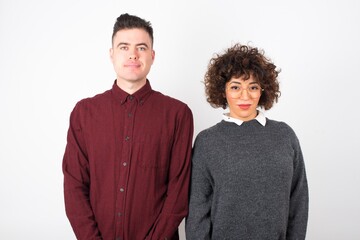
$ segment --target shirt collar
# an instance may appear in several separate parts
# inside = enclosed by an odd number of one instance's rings
[[[143,104],[149,95],[152,91],[152,89],[149,80],[146,80],[146,84],[141,88],[139,90],[132,94],[130,94],[121,89],[117,84],[115,79],[113,86],[112,87],[112,93],[116,100],[120,101],[121,104],[125,103],[129,96],[131,96],[138,100],[141,106]]]
[[[244,121],[240,120],[241,119],[234,118],[229,116],[229,113],[224,113],[223,116],[223,120],[228,122],[232,122],[240,126]],[[263,112],[262,112],[258,110],[258,113],[255,119],[256,120],[263,126],[267,125],[266,124],[266,118]]]

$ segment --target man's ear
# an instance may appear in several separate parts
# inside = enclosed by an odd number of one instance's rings
[[[112,62],[113,60],[113,48],[110,48],[109,51],[109,57]]]
[[[152,59],[154,62],[155,56],[155,50],[152,50]]]

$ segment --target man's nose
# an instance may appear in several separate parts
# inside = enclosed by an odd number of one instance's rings
[[[129,58],[133,60],[139,59],[138,58],[136,54],[135,54],[130,54]]]
[[[138,59],[137,50],[135,49],[129,49],[130,53],[129,51],[129,59],[134,60]]]

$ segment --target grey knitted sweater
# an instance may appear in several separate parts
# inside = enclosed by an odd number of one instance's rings
[[[210,239],[217,240],[229,239],[234,240],[301,240],[305,239],[308,215],[308,188],[303,158],[299,142],[293,130],[285,123],[267,119],[265,127],[255,120],[244,122],[240,127],[234,123],[223,121],[199,133],[194,144],[189,214],[186,220],[186,240],[194,240]]]

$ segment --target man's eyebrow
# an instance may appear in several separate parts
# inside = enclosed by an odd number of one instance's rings
[[[148,48],[150,47],[145,43],[139,43],[135,45],[138,46],[144,46]]]
[[[122,45],[126,45],[125,46],[131,45],[129,43],[125,42],[121,42],[117,44],[117,48],[118,47]]]
[[[128,46],[132,44],[125,42],[121,42],[119,43],[118,43],[117,47],[118,47],[122,45]],[[137,43],[139,44],[134,45],[138,47],[139,46],[146,46],[144,47],[149,48],[148,44],[144,43]]]

